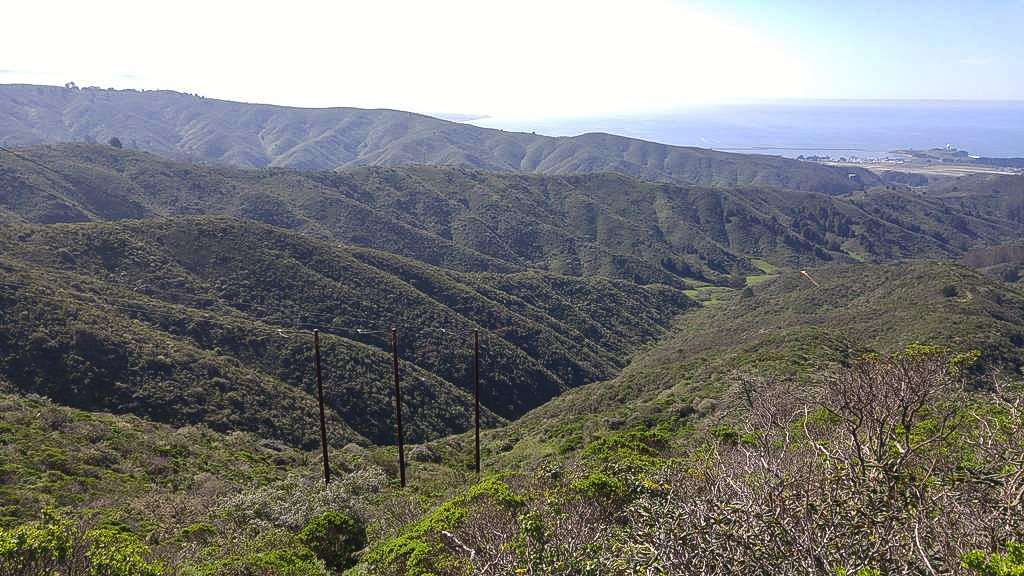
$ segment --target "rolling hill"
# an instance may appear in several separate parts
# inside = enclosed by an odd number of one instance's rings
[[[784,266],[819,265],[826,262],[881,261],[903,258],[956,257],[972,248],[1015,241],[1023,229],[1012,208],[1021,192],[1010,188],[997,204],[989,193],[925,193],[901,186],[886,186],[842,196],[769,188],[711,188],[639,181],[616,174],[549,176],[483,172],[459,168],[419,167],[367,167],[338,172],[299,172],[281,169],[251,170],[195,166],[109,146],[77,144],[20,149],[19,156],[0,154],[0,221],[36,223],[104,221],[191,215],[214,215],[255,220],[317,238],[380,250],[456,271],[504,273],[534,269],[580,277],[598,276],[681,287],[696,283],[726,284],[758,271],[757,259]]]
[[[960,265],[946,262],[925,261],[884,265],[832,265],[808,271],[816,284],[795,270],[753,287],[752,293],[735,292],[713,303],[681,314],[672,329],[652,347],[635,357],[616,379],[573,389],[502,428],[487,433],[489,454],[494,466],[534,468],[544,459],[560,460],[610,430],[653,427],[660,422],[685,428],[719,420],[737,400],[734,385],[739,376],[792,378],[806,385],[814,377],[867,352],[894,353],[913,343],[937,344],[958,352],[979,349],[983,371],[998,371],[1013,381],[1024,366],[1024,291]]]
[[[689,300],[677,289],[600,279],[583,279],[532,272],[501,275],[453,272],[377,251],[323,242],[252,222],[202,217],[42,226],[8,225],[1,232],[0,360],[3,372],[19,390],[44,394],[71,406],[134,413],[157,421],[179,424],[203,422],[219,430],[244,429],[306,447],[317,439],[309,416],[315,412],[310,332],[315,327],[324,332],[324,358],[330,408],[338,443],[367,438],[377,443],[390,441],[393,418],[388,328],[398,326],[406,383],[409,438],[415,440],[466,429],[472,410],[469,335],[474,328],[483,331],[484,405],[499,417],[512,418],[571,387],[612,376],[634,349],[658,336]]]
[[[400,112],[345,109],[305,110],[224,102],[180,94],[0,86],[0,143],[22,144],[118,136],[130,149],[90,143],[38,144],[0,153],[0,572],[24,573],[22,559],[95,568],[97,545],[147,574],[313,574],[476,573],[506,563],[492,573],[620,573],[650,559],[652,542],[693,546],[695,484],[746,491],[772,477],[807,518],[830,510],[786,487],[823,459],[810,450],[788,473],[727,474],[718,486],[704,482],[718,467],[806,449],[793,420],[782,421],[778,438],[736,428],[744,378],[785,380],[798,396],[868,352],[893,353],[917,341],[979,354],[960,415],[987,415],[999,439],[985,459],[964,451],[957,433],[934,449],[949,454],[955,481],[988,471],[962,493],[990,496],[1019,477],[1020,420],[1020,410],[994,401],[988,370],[1016,378],[1024,365],[1024,292],[991,276],[1020,273],[1024,177],[964,177],[915,188],[805,163],[671,147],[599,134],[557,139],[481,129]],[[406,440],[412,443],[409,487],[397,487],[389,328],[398,327]],[[321,332],[333,483],[320,483],[312,330]],[[482,334],[484,470],[495,475],[472,473],[472,332]],[[1019,516],[1019,501],[966,511],[992,520],[969,532],[984,550],[999,550],[987,527]],[[887,537],[886,511],[852,501],[835,522],[845,530],[860,512]],[[907,490],[881,490],[872,471],[862,487],[907,502],[913,519],[922,514]],[[902,434],[929,434],[936,426],[927,409]],[[775,518],[756,514],[737,522],[712,522],[706,533]],[[824,414],[804,411],[802,428],[833,425]],[[926,466],[895,477],[935,484]],[[335,543],[356,534],[358,543],[339,560]],[[742,507],[727,499],[709,507],[713,514]],[[806,494],[832,494],[813,479]],[[783,557],[788,548],[763,546]]]
[[[841,169],[777,157],[723,153],[703,149],[671,146],[595,132],[565,139],[482,128],[401,111],[346,108],[307,109],[223,101],[167,91],[102,90],[23,85],[0,85],[0,145],[14,146],[77,141],[105,142],[116,136],[128,147],[151,152],[175,159],[231,165],[245,168],[288,167],[306,170],[323,170],[370,165],[454,165],[494,171],[519,171],[549,174],[570,174],[612,171],[650,180],[707,185],[758,185],[838,193],[859,189],[880,181],[872,173],[857,169]]]
[[[963,207],[979,217],[995,217],[1018,223],[1024,222],[1024,176],[1004,175],[986,175],[976,174],[955,179],[943,180],[929,188],[930,194],[942,198],[948,205]]]

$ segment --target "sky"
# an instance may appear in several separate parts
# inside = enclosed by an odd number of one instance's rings
[[[0,83],[62,84],[72,81],[81,86],[177,90],[216,98],[309,107],[343,106],[529,118],[645,114],[736,100],[797,98],[862,99],[973,99],[1024,100],[1024,0],[937,0],[929,2],[828,1],[596,0],[400,0],[235,2],[228,0],[123,1],[115,0],[65,1],[7,2],[0,28]]]

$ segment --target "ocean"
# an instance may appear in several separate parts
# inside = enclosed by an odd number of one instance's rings
[[[1024,157],[1024,101],[832,100],[795,100],[789,101],[754,102],[699,106],[664,114],[532,120],[491,117],[472,120],[475,125],[556,136],[572,136],[589,132],[605,132],[668,144],[795,157],[802,155],[832,156],[883,157],[889,152],[900,149],[924,149],[951,146],[975,155],[999,157]]]

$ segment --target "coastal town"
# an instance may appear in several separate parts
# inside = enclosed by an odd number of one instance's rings
[[[977,156],[948,144],[944,147],[925,150],[896,150],[877,155],[865,156],[853,154],[845,155],[800,155],[797,159],[836,166],[856,166],[874,171],[898,171],[939,176],[957,176],[976,173],[1001,174],[1024,174],[1024,158],[998,158]]]

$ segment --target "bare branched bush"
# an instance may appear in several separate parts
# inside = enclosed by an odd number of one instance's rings
[[[256,532],[272,527],[280,527],[295,531],[314,517],[329,511],[350,511],[361,517],[368,517],[374,496],[383,490],[388,481],[384,471],[375,467],[367,467],[339,477],[328,485],[317,477],[295,474],[283,480],[261,487],[245,490],[222,500],[215,509],[219,517],[238,526],[239,533],[247,529]]]
[[[467,561],[467,565],[473,567],[473,573],[482,576],[498,576],[511,573],[510,568],[518,565],[518,555],[510,543],[516,539],[518,527],[517,517],[513,512],[501,507],[492,506],[476,507],[465,522],[456,529],[441,532],[441,542],[453,556],[462,557]]]
[[[1021,426],[1020,397],[998,397],[998,410],[986,399],[979,404],[965,396],[959,373],[941,353],[884,360],[866,359],[824,380],[811,401],[792,409],[791,396],[775,382],[762,383],[749,392],[750,409],[734,446],[712,444],[690,456],[689,466],[668,471],[664,482],[671,487],[664,495],[653,494],[634,505],[635,523],[655,547],[645,560],[652,570],[673,573],[817,573],[871,569],[894,574],[941,574],[960,572],[962,555],[974,548],[991,549],[1021,534]]]
[[[452,530],[442,532],[440,539],[447,553],[462,560],[456,568],[440,573],[453,575],[469,573],[482,576],[516,574],[536,576],[599,574],[600,566],[610,564],[610,558],[599,558],[602,552],[611,552],[607,545],[617,526],[608,507],[576,494],[564,494],[553,500],[529,500],[516,507],[480,506],[473,508],[464,522]],[[521,493],[543,493],[550,487],[534,479],[521,479],[515,487]]]
[[[446,552],[487,574],[962,574],[964,557],[972,550],[997,551],[1024,535],[1024,401],[1020,389],[997,383],[991,392],[967,392],[957,359],[931,349],[920,349],[890,358],[865,358],[822,378],[813,389],[796,392],[783,382],[769,379],[745,379],[736,387],[743,409],[730,422],[712,429],[707,441],[632,478],[627,496],[619,502],[581,499],[568,480],[527,488],[528,493],[546,495],[529,501],[521,512],[478,510],[447,536]]]

